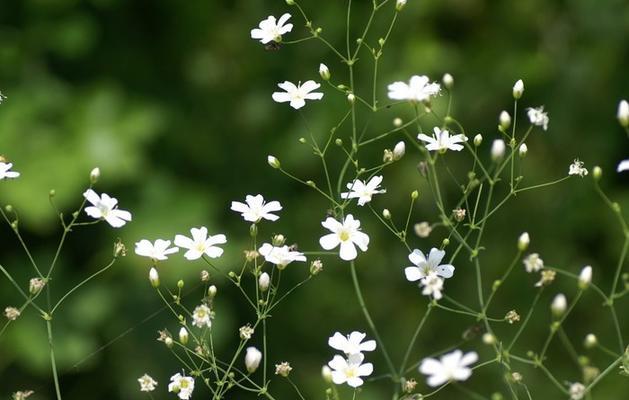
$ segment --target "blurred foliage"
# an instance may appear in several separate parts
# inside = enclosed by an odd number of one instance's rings
[[[98,188],[119,198],[121,208],[133,211],[134,221],[119,232],[100,224],[73,233],[60,261],[54,292],[56,296],[110,260],[112,242],[119,236],[130,247],[141,238],[171,237],[199,224],[228,235],[230,245],[221,265],[235,265],[246,242],[248,227],[228,208],[229,202],[257,192],[283,203],[282,218],[261,234],[283,233],[307,250],[316,248],[326,204],[313,193],[266,167],[266,154],[274,154],[296,175],[321,181],[320,163],[297,139],[306,134],[301,116],[287,106],[270,101],[278,81],[316,79],[319,62],[328,64],[336,81],[347,81],[346,69],[316,40],[270,52],[249,38],[249,30],[269,14],[293,13],[291,39],[307,36],[301,19],[283,1],[171,0],[3,0],[0,4],[0,90],[9,97],[0,107],[0,150],[23,176],[1,187],[0,198],[18,209],[24,234],[37,260],[51,260],[61,228],[48,200],[49,189],[56,189],[55,204],[68,215],[79,205],[91,167],[100,166],[103,176]],[[454,114],[471,133],[483,132],[487,144],[495,136],[498,112],[512,107],[511,84],[521,77],[527,85],[522,105],[545,105],[551,119],[549,132],[531,135],[524,182],[531,184],[564,176],[571,161],[577,156],[591,168],[595,163],[604,169],[603,185],[613,199],[629,207],[628,177],[614,174],[616,163],[629,155],[626,137],[614,120],[618,100],[629,97],[629,8],[624,0],[521,1],[459,0],[409,0],[386,48],[380,70],[378,97],[386,97],[386,84],[424,73],[437,80],[445,71],[455,75]],[[154,315],[161,305],[146,281],[147,262],[131,255],[74,296],[54,322],[65,398],[137,398],[137,377],[148,371],[159,381],[162,393],[177,364],[155,339],[157,329],[177,326],[164,312]],[[620,231],[588,180],[572,179],[557,186],[517,197],[489,226],[483,263],[489,276],[498,276],[513,256],[517,235],[527,229],[533,238],[531,249],[540,253],[546,262],[576,272],[585,264],[593,264],[596,282],[609,289],[622,238]],[[368,330],[355,303],[348,269],[330,258],[323,274],[273,314],[270,346],[278,361],[291,360],[295,382],[302,383],[309,398],[323,398],[319,367],[331,358],[326,338],[336,331]],[[357,260],[371,309],[393,354],[399,358],[426,303],[415,287],[400,279],[407,254],[366,210],[356,210],[372,240],[368,255]],[[36,399],[53,399],[44,325],[31,309],[0,339],[0,397],[23,387],[36,390]],[[405,211],[410,191],[417,188],[422,194],[414,215],[417,221],[436,218],[428,187],[415,168],[419,155],[412,153],[384,174],[388,195],[374,200],[374,207]],[[605,344],[614,340],[608,315],[600,311],[599,299],[587,293],[565,328],[581,353],[581,338],[593,330]],[[217,346],[226,350],[235,343],[237,328],[251,319],[236,290],[219,280]],[[474,322],[437,312],[428,324],[413,356],[416,360],[459,341],[462,333]],[[303,6],[336,46],[344,41],[344,3],[303,0]],[[309,104],[303,111],[312,131],[321,138],[339,120],[345,99],[325,88],[326,101]],[[498,316],[513,308],[526,311],[531,300],[533,278],[519,269],[491,309]],[[534,321],[518,351],[540,348],[550,316],[542,310],[558,290],[574,296],[574,282],[559,280],[544,295]],[[24,283],[30,278],[30,267],[9,227],[0,228],[2,263]],[[174,257],[163,270],[162,281],[174,283],[179,277],[194,283],[202,266]],[[458,278],[448,281],[448,292],[464,303],[476,304],[472,276],[461,263]],[[538,369],[521,369],[536,398],[561,398]],[[561,381],[579,381],[579,372],[556,345],[549,353]],[[480,370],[468,384],[485,392],[501,389],[498,367]],[[597,398],[622,399],[629,387],[614,377],[596,388]],[[370,89],[371,65],[367,52],[358,68],[358,93]],[[356,1],[352,17],[357,33],[366,20],[371,1]],[[387,129],[398,111],[392,109],[367,129],[374,135]],[[444,232],[437,230],[429,239],[413,239],[410,245],[424,249],[441,242]],[[393,137],[367,150],[375,161],[400,138]],[[0,305],[16,298],[6,280],[0,279]],[[384,34],[389,16],[375,24],[370,43]],[[629,331],[626,298],[618,304],[623,330]],[[287,384],[277,382],[280,398],[294,397]],[[374,387],[361,398],[378,400],[385,394]],[[606,355],[591,354],[594,365],[604,365]],[[383,372],[380,356],[371,354],[378,374]],[[292,278],[296,283],[306,272],[297,265]],[[478,338],[463,348],[482,348]],[[459,395],[449,387],[442,398]]]

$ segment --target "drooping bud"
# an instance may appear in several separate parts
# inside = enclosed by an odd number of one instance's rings
[[[513,87],[513,98],[517,100],[521,98],[524,90],[524,84],[522,80],[521,79],[517,81],[516,82]]]
[[[252,373],[256,371],[260,363],[262,358],[262,354],[257,348],[253,347],[249,347],[246,349],[245,360],[245,365],[248,372]]]
[[[151,284],[154,288],[158,288],[160,285],[160,281],[158,271],[155,269],[157,268],[152,267],[149,272],[149,280]]]
[[[584,342],[584,344],[585,348],[590,349],[596,346],[598,343],[597,337],[593,334],[589,333],[591,334],[586,335]]]

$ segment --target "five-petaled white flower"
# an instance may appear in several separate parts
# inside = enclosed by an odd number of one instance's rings
[[[194,389],[194,380],[192,377],[182,376],[179,372],[170,378],[171,382],[168,386],[168,391],[176,393],[181,400],[188,400],[191,396]]]
[[[0,162],[0,180],[2,180],[6,178],[16,178],[20,176],[20,173],[15,171],[10,171],[13,166],[13,164],[12,163]]]
[[[531,124],[542,127],[545,132],[548,128],[549,118],[546,112],[544,112],[544,106],[541,106],[537,108],[527,108],[527,115]]]
[[[442,153],[446,152],[447,150],[460,151],[465,147],[459,143],[467,142],[467,137],[462,134],[451,135],[447,130],[442,130],[437,127],[433,128],[434,133],[432,137],[422,133],[418,134],[418,139],[427,143],[426,149],[430,151],[438,151]]]
[[[262,219],[273,221],[275,221],[280,218],[276,215],[270,213],[273,212],[282,210],[281,204],[277,201],[272,201],[266,204],[262,195],[259,194],[255,196],[247,195],[246,198],[246,204],[232,200],[231,206],[231,210],[238,212],[240,212],[245,221],[257,223]]]
[[[437,82],[429,83],[429,78],[423,75],[421,76],[413,75],[408,83],[399,81],[388,85],[388,98],[395,100],[401,100],[416,101],[420,102],[427,101],[439,94],[440,90],[440,86]]]
[[[536,272],[540,270],[544,267],[544,263],[542,259],[540,258],[538,253],[532,253],[527,256],[523,261],[525,268],[528,273]]]
[[[305,262],[306,258],[303,253],[297,251],[293,251],[290,247],[286,245],[279,247],[274,246],[268,243],[264,243],[259,249],[258,251],[263,257],[264,255],[266,261],[277,265],[280,270],[285,268],[289,264],[294,261],[298,261]]]
[[[350,386],[356,388],[362,385],[364,383],[360,376],[369,376],[373,371],[373,365],[369,363],[362,364],[364,357],[362,353],[350,355],[347,359],[337,354],[328,364],[331,369],[332,379],[335,384],[341,384],[346,383]]]
[[[86,207],[85,212],[91,217],[98,219],[103,219],[113,227],[118,228],[123,226],[127,222],[132,220],[131,213],[117,208],[118,200],[103,192],[101,196],[91,189],[89,189],[83,193],[84,198],[93,206]]]
[[[320,92],[312,92],[320,87],[321,85],[312,80],[309,80],[301,84],[296,85],[289,81],[282,82],[277,85],[286,92],[274,92],[272,95],[273,100],[279,103],[290,102],[290,106],[296,109],[302,108],[305,104],[305,100],[320,100],[324,94]]]
[[[454,265],[448,264],[439,265],[445,255],[445,251],[436,248],[432,248],[427,259],[421,251],[415,248],[412,253],[409,254],[408,258],[415,266],[406,267],[404,271],[406,276],[407,280],[413,282],[427,277],[430,272],[434,272],[439,276],[443,278],[448,278],[452,277],[455,269]]]
[[[138,255],[148,257],[155,261],[160,260],[166,260],[169,254],[177,253],[180,249],[176,247],[168,247],[172,244],[170,240],[166,240],[158,239],[153,243],[146,239],[142,239],[141,241],[135,243],[135,253]]]
[[[629,159],[627,159],[620,162],[617,167],[617,172],[620,172],[629,170]]]
[[[366,183],[361,180],[357,179],[352,182],[347,183],[347,187],[351,192],[347,192],[341,193],[341,199],[347,199],[358,198],[358,205],[362,206],[371,201],[373,195],[375,194],[386,193],[386,189],[379,189],[379,186],[383,179],[383,176],[374,176]]]
[[[276,42],[280,42],[283,34],[291,31],[293,27],[291,23],[285,24],[292,16],[288,13],[284,13],[277,21],[274,16],[270,16],[259,23],[259,27],[251,30],[251,38],[258,40],[262,43],[266,44],[272,41]]]
[[[375,350],[376,346],[375,340],[369,340],[362,342],[366,335],[367,334],[356,331],[352,331],[348,336],[343,335],[339,332],[335,332],[333,336],[328,339],[328,345],[333,348],[342,352],[349,356],[362,353],[364,351],[371,351]]]
[[[192,325],[199,327],[207,326],[209,329],[211,326],[211,320],[212,314],[210,309],[206,304],[201,304],[195,308],[192,315],[193,319]]]
[[[357,256],[356,244],[362,251],[368,250],[369,239],[368,235],[360,231],[360,221],[354,219],[352,215],[348,214],[345,218],[342,223],[331,217],[322,222],[322,226],[333,232],[320,238],[320,245],[326,250],[330,250],[340,245],[340,256],[342,260],[349,261],[354,260]]]
[[[442,295],[441,291],[443,290],[444,279],[439,276],[436,271],[429,271],[425,277],[420,280],[420,287],[423,287],[422,293],[423,295],[432,296],[436,300],[442,299]]]
[[[427,358],[423,360],[419,368],[419,372],[429,376],[427,382],[429,386],[435,387],[445,383],[451,380],[464,381],[468,379],[471,375],[473,371],[468,367],[479,359],[476,352],[469,352],[464,355],[460,350],[456,350],[443,356],[439,360],[432,358]]]
[[[584,167],[584,163],[578,159],[575,159],[571,165],[569,167],[569,175],[577,175],[581,177],[588,175],[588,170]]]
[[[138,381],[140,385],[140,391],[145,392],[149,392],[154,391],[156,386],[157,386],[158,382],[153,379],[152,377],[147,374],[144,374],[143,376],[138,379]]]
[[[211,258],[219,258],[223,253],[223,249],[214,245],[219,244],[226,244],[226,237],[222,234],[208,236],[207,227],[191,228],[192,238],[181,235],[176,235],[175,238],[174,243],[177,247],[188,249],[184,256],[187,260],[197,260],[205,254]]]

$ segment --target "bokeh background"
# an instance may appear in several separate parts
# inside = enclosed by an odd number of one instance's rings
[[[41,265],[51,260],[61,230],[48,201],[49,189],[56,189],[55,203],[68,214],[78,207],[92,167],[99,166],[103,175],[96,189],[114,195],[133,215],[133,222],[118,231],[102,224],[77,230],[66,244],[53,285],[55,297],[110,260],[112,243],[120,236],[131,253],[102,277],[78,292],[55,319],[58,361],[65,398],[139,398],[136,378],[147,371],[160,382],[158,398],[166,398],[167,379],[180,368],[156,337],[160,327],[176,331],[177,324],[164,312],[150,318],[162,306],[146,279],[149,263],[132,254],[133,243],[142,238],[168,238],[200,224],[228,236],[229,248],[220,263],[226,270],[238,265],[248,239],[248,225],[229,209],[230,202],[258,192],[285,205],[280,221],[262,227],[261,235],[284,234],[304,250],[317,250],[327,204],[313,192],[267,167],[266,154],[274,154],[297,176],[323,182],[319,161],[297,138],[307,135],[302,117],[287,105],[270,101],[277,82],[316,79],[319,62],[329,65],[336,83],[347,83],[346,68],[317,40],[268,52],[248,35],[265,16],[292,12],[295,27],[289,39],[307,36],[301,18],[282,1],[172,0],[3,0],[0,4],[0,89],[8,98],[0,107],[0,150],[22,174],[19,180],[1,183],[0,200],[19,209],[22,232]],[[381,63],[378,96],[385,101],[387,83],[423,73],[438,81],[445,71],[455,75],[453,114],[473,133],[485,135],[484,152],[495,136],[498,112],[512,109],[511,85],[521,77],[526,85],[523,106],[545,105],[551,118],[549,132],[534,132],[524,166],[526,185],[563,177],[574,157],[604,169],[602,185],[617,202],[629,206],[627,178],[614,173],[618,161],[629,156],[629,141],[614,119],[618,100],[629,97],[629,8],[624,0],[568,1],[410,0],[390,38]],[[596,283],[608,292],[621,245],[621,232],[587,177],[518,196],[488,227],[483,258],[486,290],[513,257],[517,235],[526,230],[532,235],[531,251],[539,252],[545,262],[577,273],[583,265],[592,264]],[[273,363],[288,359],[294,367],[293,376],[309,398],[324,398],[320,367],[333,356],[326,339],[335,331],[368,330],[355,301],[347,266],[330,257],[323,273],[274,313],[269,334]],[[408,254],[366,209],[353,210],[373,240],[368,253],[357,261],[370,308],[395,359],[400,359],[414,327],[424,311],[426,300],[401,274]],[[0,398],[25,387],[36,391],[36,399],[53,399],[44,321],[28,310],[0,340]],[[428,187],[416,168],[420,154],[410,153],[383,174],[388,194],[374,200],[375,209],[388,208],[402,222],[412,189],[422,192],[411,222],[437,220]],[[610,317],[596,296],[588,292],[565,325],[577,351],[590,357],[594,366],[605,367],[609,356],[583,350],[582,337],[593,331],[608,347],[615,344]],[[236,342],[237,328],[253,318],[235,289],[216,277],[219,293],[215,326],[216,342],[227,356]],[[457,342],[474,321],[435,311],[413,353],[414,361]],[[542,297],[539,309],[516,351],[540,350],[551,318],[546,307],[559,290],[572,299],[576,291],[574,282],[559,278]],[[302,111],[316,137],[323,138],[346,109],[344,97],[326,87],[324,101],[309,104]],[[499,317],[512,308],[525,312],[533,296],[535,278],[518,269],[489,312]],[[343,46],[343,2],[302,0],[303,6],[334,45]],[[25,284],[33,273],[8,225],[0,228],[0,262]],[[193,289],[204,266],[176,256],[161,267],[162,281],[172,285],[181,277]],[[446,282],[449,295],[476,307],[472,267],[462,257],[455,278]],[[556,339],[549,353],[549,364],[562,382],[581,380],[580,372]],[[504,390],[498,366],[480,369],[466,385],[487,394]],[[563,399],[539,371],[522,366],[521,371],[535,398]],[[595,390],[596,398],[620,399],[627,395],[628,380],[614,374]],[[387,130],[395,116],[408,118],[408,110],[396,108],[382,112],[368,126],[368,136]],[[364,51],[358,68],[358,93],[370,90],[371,57]],[[355,1],[353,37],[365,23],[371,1]],[[374,163],[401,137],[390,137],[364,152]],[[428,239],[411,238],[411,246],[426,250],[440,243],[445,231],[436,230]],[[371,44],[384,34],[394,7],[389,5],[374,26]],[[17,295],[4,277],[0,281],[0,305],[17,304]],[[369,385],[363,399],[389,397],[389,385]],[[629,322],[626,297],[617,305],[626,341]],[[296,397],[280,379],[272,387],[279,399]],[[460,346],[492,357],[477,337]],[[306,276],[308,268],[296,264],[288,275],[294,283]],[[379,354],[369,354],[378,375],[386,370]],[[448,387],[440,398],[457,398],[462,394]],[[338,169],[343,155],[334,148],[332,166]],[[193,290],[188,301],[192,307],[200,294]],[[347,126],[338,135],[349,138]]]

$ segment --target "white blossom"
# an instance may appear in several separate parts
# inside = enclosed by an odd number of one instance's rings
[[[546,131],[548,127],[549,118],[546,112],[544,112],[544,106],[541,106],[537,108],[527,108],[527,115],[531,124],[542,127]]]
[[[170,378],[171,382],[168,387],[169,392],[175,392],[181,400],[188,400],[191,396],[194,389],[194,379],[191,377],[184,376],[179,373],[177,373]]]
[[[429,100],[439,94],[440,90],[440,86],[437,82],[429,83],[429,78],[426,76],[421,76],[413,75],[408,83],[399,81],[388,85],[388,98],[395,100],[403,100],[423,102]]]
[[[422,293],[423,295],[432,296],[436,300],[442,299],[442,294],[444,279],[439,276],[436,272],[430,271],[425,277],[420,280],[420,287],[423,287]]]
[[[540,258],[538,253],[530,253],[523,261],[525,268],[528,273],[534,272],[538,272],[540,270],[544,267],[544,263],[542,259]]]
[[[357,252],[355,245],[359,247],[362,251],[368,250],[369,239],[368,235],[360,231],[360,221],[355,219],[349,213],[341,223],[330,216],[321,225],[332,232],[320,238],[320,245],[326,250],[330,250],[340,245],[340,258],[346,261],[354,260],[357,256]]]
[[[255,196],[247,195],[246,198],[246,204],[232,200],[231,206],[231,210],[238,212],[240,212],[245,221],[257,223],[262,219],[273,221],[279,220],[278,216],[271,213],[273,212],[282,210],[281,204],[277,201],[272,201],[266,204],[262,195],[259,194]]]
[[[262,358],[262,354],[257,348],[253,347],[249,347],[246,349],[245,360],[245,365],[248,372],[252,373],[256,371],[260,363]]]
[[[266,261],[277,265],[279,269],[283,269],[289,264],[294,261],[306,262],[306,258],[303,253],[296,251],[292,251],[289,246],[286,245],[279,247],[274,246],[268,243],[264,243],[257,251],[263,256],[264,256]]]
[[[629,170],[629,159],[625,159],[627,160],[623,160],[618,164],[617,168],[617,172],[620,172]]]
[[[405,268],[404,272],[407,280],[413,282],[424,278],[428,276],[430,272],[434,272],[439,276],[443,278],[452,278],[455,268],[452,264],[440,264],[445,255],[445,251],[436,248],[432,248],[427,259],[423,253],[418,249],[414,249],[412,253],[409,254],[408,258],[414,265]]]
[[[132,220],[132,216],[130,212],[118,209],[118,200],[103,192],[101,196],[91,189],[89,189],[83,193],[84,198],[93,205],[85,208],[85,211],[90,217],[98,219],[103,219],[113,227],[116,228],[122,227],[127,222]]]
[[[312,92],[320,87],[321,85],[312,80],[308,80],[302,84],[300,82],[296,85],[289,81],[285,81],[277,86],[284,90],[284,92],[274,92],[272,95],[273,100],[279,103],[289,102],[291,107],[295,109],[301,109],[305,104],[305,100],[320,100],[324,94],[320,92]]]
[[[177,247],[188,249],[184,256],[187,260],[195,260],[201,258],[204,254],[211,258],[219,258],[223,253],[223,249],[214,245],[226,243],[226,238],[224,234],[212,235],[208,236],[208,231],[206,227],[202,227],[198,228],[191,228],[192,238],[181,235],[176,235],[175,238],[174,243]]]
[[[15,171],[10,171],[13,166],[13,164],[12,163],[0,162],[0,180],[2,180],[6,178],[16,178],[20,176],[20,173]]]
[[[332,381],[338,385],[345,383],[354,388],[360,387],[363,383],[362,376],[369,376],[373,371],[373,365],[370,363],[363,364],[364,357],[361,353],[351,355],[346,359],[338,354],[327,364],[331,369]]]
[[[148,257],[155,261],[160,260],[166,260],[169,254],[177,253],[179,250],[179,248],[175,247],[168,248],[171,244],[171,240],[166,240],[158,239],[153,243],[146,239],[142,239],[141,241],[135,243],[135,253],[141,256]]]
[[[459,349],[452,352],[444,355],[439,360],[432,358],[427,358],[423,360],[419,368],[419,372],[429,376],[427,380],[428,385],[432,387],[438,386],[452,380],[461,381],[467,380],[472,375],[472,370],[468,367],[479,359],[476,352],[471,352],[464,354]]]
[[[138,381],[140,385],[140,391],[145,392],[149,392],[154,391],[158,383],[150,376],[148,374],[144,374],[143,376],[138,379]]]
[[[376,194],[386,193],[386,189],[378,189],[383,179],[383,176],[374,176],[367,182],[357,179],[352,182],[347,183],[347,188],[351,191],[341,193],[341,199],[347,199],[358,198],[358,206],[362,206],[371,201],[373,195]]]
[[[282,38],[282,35],[291,31],[293,27],[291,23],[286,23],[291,17],[290,13],[285,13],[278,20],[273,16],[269,16],[264,20],[259,23],[259,27],[252,29],[250,33],[252,38],[260,41],[261,43],[266,44],[272,41],[275,42],[280,42]]]
[[[459,151],[465,147],[459,143],[467,142],[467,138],[462,134],[451,135],[447,130],[442,130],[435,126],[433,130],[434,133],[432,137],[422,133],[418,134],[418,140],[428,143],[425,148],[430,151],[438,151],[443,153],[448,150]]]
[[[349,335],[344,335],[339,332],[335,332],[328,340],[328,345],[334,349],[341,351],[348,356],[359,354],[365,351],[371,351],[375,350],[376,346],[375,340],[368,340],[364,342],[363,341],[367,334],[353,330]]]
[[[581,177],[588,175],[588,170],[584,167],[584,163],[578,159],[575,159],[571,165],[569,167],[569,175],[577,175]]]
[[[195,308],[192,315],[193,319],[192,325],[200,328],[204,326],[211,328],[211,320],[212,314],[210,309],[206,304],[201,304]]]

